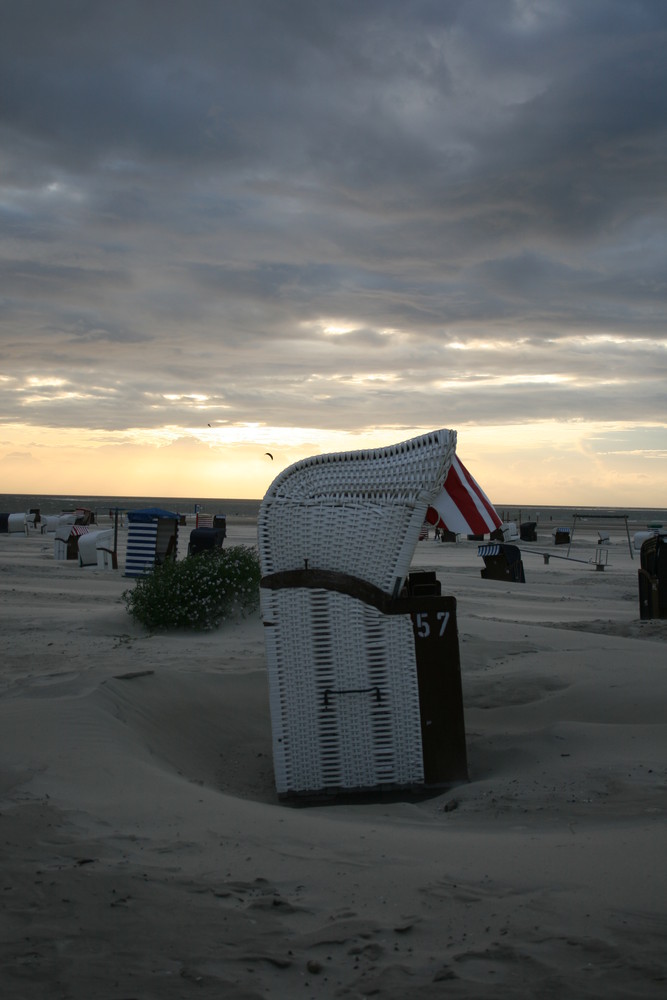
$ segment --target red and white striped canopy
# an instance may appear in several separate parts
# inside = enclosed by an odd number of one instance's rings
[[[487,496],[459,459],[455,456],[446,477],[443,490],[428,509],[426,519],[432,525],[454,533],[481,535],[492,532],[502,524],[501,520]]]

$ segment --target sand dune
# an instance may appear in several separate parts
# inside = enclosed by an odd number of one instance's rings
[[[0,842],[2,849],[2,917],[0,989],[7,998],[146,998],[375,997],[384,998],[664,997],[667,986],[666,852],[667,622],[639,622],[635,562],[621,543],[610,550],[610,564],[602,574],[589,565],[527,557],[525,586],[482,580],[475,545],[419,544],[414,565],[433,568],[457,601],[471,782],[429,798],[294,808],[278,803],[274,790],[262,627],[258,614],[209,634],[148,634],[128,617],[120,596],[131,582],[116,574],[53,561],[50,544],[38,537],[0,536],[0,585],[3,607],[0,680]],[[230,541],[252,541],[252,526],[231,524]]]

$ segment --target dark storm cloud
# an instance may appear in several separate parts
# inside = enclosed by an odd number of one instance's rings
[[[0,35],[0,307],[4,419],[107,427],[247,421],[334,427],[472,420],[499,422],[536,418],[630,419],[639,392],[654,419],[665,419],[665,359],[667,115],[667,7],[652,0],[505,0],[248,1],[244,3],[74,0],[26,0],[4,7]],[[64,380],[58,391],[27,392],[40,374]],[[529,380],[545,372],[561,380],[538,386]]]
[[[54,263],[37,262],[29,259],[4,261],[0,265],[0,295],[27,295],[40,297],[46,294],[56,299],[60,296],[66,297],[75,293],[84,297],[98,289],[121,289],[129,283],[128,275],[96,268],[76,267]]]

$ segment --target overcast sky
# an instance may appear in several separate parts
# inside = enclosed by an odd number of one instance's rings
[[[656,0],[291,0],[0,0],[0,473],[5,491],[174,494],[166,469],[183,495],[261,496],[279,466],[315,451],[400,440],[424,428],[457,428],[460,455],[495,500],[667,504],[667,195],[667,4]]]

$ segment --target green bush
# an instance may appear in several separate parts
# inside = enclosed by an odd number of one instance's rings
[[[134,619],[150,629],[182,628],[204,630],[217,627],[228,617],[254,610],[259,602],[260,567],[256,550],[241,545],[185,558],[177,562],[168,562],[158,565],[148,574],[138,579],[133,590],[124,591],[123,597],[128,611]]]

